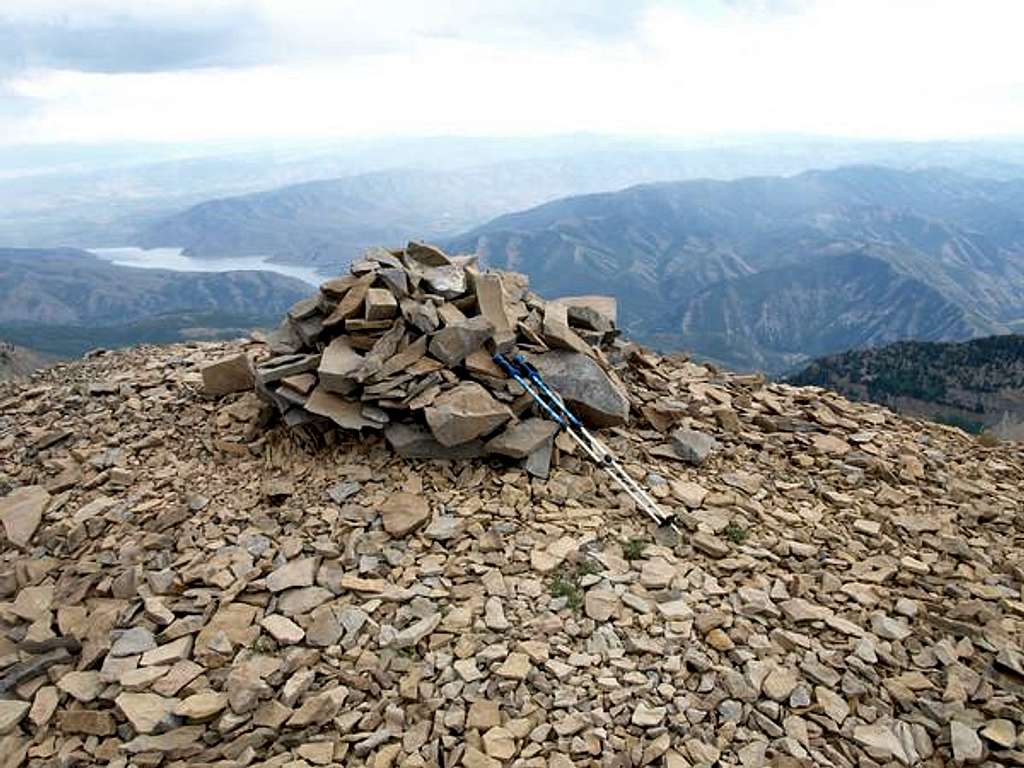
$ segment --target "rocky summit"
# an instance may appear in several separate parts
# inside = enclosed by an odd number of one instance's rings
[[[683,535],[653,529],[607,476],[535,416],[489,394],[510,413],[499,428],[488,410],[473,410],[472,423],[499,430],[493,450],[477,458],[455,456],[463,434],[436,418],[405,425],[407,445],[446,451],[444,459],[399,456],[366,411],[352,413],[375,424],[317,434],[271,425],[245,360],[266,361],[278,353],[255,341],[153,347],[95,354],[0,386],[0,758],[4,765],[221,766],[646,766],[922,766],[1024,764],[1024,633],[1022,497],[1024,470],[1019,449],[983,446],[956,429],[906,419],[820,390],[773,383],[619,345],[604,363],[622,386],[629,421],[599,431],[627,469],[675,517]],[[457,413],[492,384],[441,373],[445,386],[432,405]],[[353,349],[311,369],[286,373],[308,395],[327,378],[344,382]],[[520,464],[537,438],[553,441],[546,479]],[[427,343],[460,355],[439,328]]]
[[[317,294],[295,304],[268,339],[269,356],[256,357],[254,373],[247,355],[226,358],[203,369],[206,392],[216,396],[253,387],[259,396],[273,407],[287,425],[321,434],[334,429],[381,430],[396,453],[407,458],[469,458],[491,454],[520,459],[531,475],[547,478],[554,437],[552,429],[518,419],[534,404],[530,394],[504,373],[493,358],[494,352],[526,354],[588,423],[604,427],[626,423],[630,404],[605,350],[617,341],[615,300],[605,296],[577,296],[547,302],[529,290],[527,277],[520,273],[478,269],[473,256],[450,256],[432,245],[413,242],[400,251],[372,248],[342,276],[325,282]]]

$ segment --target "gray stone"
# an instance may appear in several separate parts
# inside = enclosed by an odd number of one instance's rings
[[[443,541],[456,538],[461,532],[463,527],[459,518],[447,515],[439,515],[432,520],[430,524],[426,529],[424,533],[426,537],[435,540]]]
[[[151,693],[137,693],[123,692],[115,699],[115,703],[131,724],[138,734],[149,734],[159,730],[166,730],[176,724],[176,720],[173,715],[173,711],[178,703],[178,699],[164,697]]]
[[[295,355],[286,355],[273,358],[262,363],[256,368],[256,379],[264,385],[279,381],[284,378],[311,371],[316,370],[320,362],[320,354],[297,354]]]
[[[484,316],[476,316],[459,323],[447,326],[432,337],[428,347],[429,354],[450,368],[459,364],[471,353],[482,347],[486,341],[493,336],[496,327]]]
[[[404,269],[398,268],[391,268],[380,270],[379,276],[387,285],[393,296],[400,298],[407,296],[409,292],[408,280]]]
[[[431,245],[416,241],[411,241],[406,246],[405,253],[410,259],[423,265],[435,267],[450,265],[452,263],[448,256],[440,249]]]
[[[590,356],[563,350],[556,350],[544,354],[530,356],[529,360],[537,368],[545,382],[563,398],[570,409],[587,424],[594,427],[602,427],[624,425],[628,420],[630,403],[622,383],[612,379]]]
[[[361,489],[361,483],[353,481],[340,481],[331,486],[327,491],[328,497],[337,504],[341,504],[351,497],[357,494]]]
[[[278,599],[277,610],[286,616],[296,616],[307,613],[333,598],[333,594],[328,590],[318,586],[311,586],[287,590],[281,593]]]
[[[270,332],[267,336],[267,342],[272,354],[277,355],[291,355],[299,351],[302,345],[301,340],[288,318],[284,318],[277,328]]]
[[[314,556],[292,560],[270,573],[266,578],[266,588],[272,592],[280,592],[291,588],[311,586],[314,584],[318,563]]]
[[[464,444],[492,431],[512,417],[511,411],[504,405],[495,400],[485,388],[476,382],[463,382],[452,389],[439,395],[431,405],[425,409],[425,417],[433,435],[443,446],[454,446]]]
[[[156,648],[157,644],[153,633],[143,627],[134,627],[122,632],[115,641],[109,651],[109,655],[113,657],[123,657],[141,654]]]
[[[432,333],[439,327],[439,319],[435,305],[429,302],[416,300],[410,297],[405,297],[399,303],[403,318],[422,333]]]
[[[950,740],[954,759],[958,764],[973,763],[981,762],[984,755],[984,745],[975,728],[959,721],[954,720],[950,725]]]
[[[398,649],[415,647],[419,642],[431,634],[439,626],[442,614],[435,612],[418,620],[408,627],[397,633],[390,645]]]
[[[724,541],[713,535],[705,533],[695,533],[691,539],[691,545],[696,549],[714,558],[722,558],[729,554],[729,545]]]
[[[506,351],[515,342],[515,336],[506,301],[501,276],[489,273],[474,275],[474,289],[481,314],[493,324],[495,329],[494,336],[498,351]]]
[[[343,336],[339,336],[332,341],[324,351],[317,372],[320,384],[326,391],[342,395],[347,395],[353,392],[357,386],[356,375],[362,368],[365,362],[363,356],[353,350],[347,338]]]
[[[401,262],[397,256],[389,250],[381,246],[371,246],[361,253],[361,259],[365,262],[376,262],[380,265],[392,268],[401,268]]]
[[[701,465],[715,451],[719,449],[719,443],[712,437],[703,433],[685,428],[681,428],[674,431],[671,436],[673,449],[679,457],[696,466]]]
[[[385,437],[392,449],[401,457],[413,459],[442,459],[461,460],[481,457],[484,453],[484,443],[480,440],[474,440],[455,446],[444,446],[436,440],[427,428],[420,425],[397,423],[392,423],[385,430]]]
[[[11,731],[23,720],[28,713],[31,706],[29,702],[14,700],[0,700],[0,735],[5,734]]]
[[[855,741],[863,746],[869,755],[877,759],[886,760],[896,759],[905,764],[910,763],[900,740],[889,727],[882,723],[876,723],[871,725],[858,725],[853,730],[853,737]]]
[[[549,302],[545,308],[543,326],[543,336],[548,345],[554,349],[563,349],[577,352],[586,355],[591,351],[589,345],[569,327],[566,305],[556,302]]]
[[[567,306],[567,316],[570,324],[579,327],[597,332],[601,334],[606,334],[614,330],[614,323],[610,318],[590,306],[581,305],[577,306]]]
[[[554,446],[554,436],[550,437],[527,457],[523,460],[522,465],[530,476],[546,480],[549,476]]]
[[[429,267],[422,268],[420,272],[422,280],[430,291],[446,299],[453,299],[461,296],[467,292],[467,282],[465,270],[461,266],[453,265]]]
[[[306,348],[313,347],[323,332],[324,328],[323,323],[323,317],[318,314],[300,321],[290,320],[294,328],[296,333]]]
[[[319,296],[311,296],[297,302],[287,311],[287,315],[291,320],[300,321],[306,319],[316,314],[319,308]]]
[[[486,443],[485,448],[487,452],[505,456],[515,459],[522,459],[529,456],[542,447],[545,442],[549,441],[558,430],[558,425],[554,422],[547,419],[537,418],[529,418],[514,425]]]
[[[617,301],[615,297],[604,295],[580,295],[582,296],[559,297],[558,302],[568,307],[570,320],[577,311],[582,311],[577,316],[589,316],[593,313],[602,317],[613,326],[617,323]],[[592,325],[593,330],[602,331],[606,329]]]
[[[203,367],[201,372],[202,376],[204,393],[210,396],[221,396],[231,393],[252,390],[254,383],[254,378],[252,368],[248,357],[244,353],[222,359]]]
[[[319,647],[327,647],[337,644],[344,633],[344,628],[330,606],[323,605],[311,612],[312,620],[306,629],[306,642],[311,645]]]

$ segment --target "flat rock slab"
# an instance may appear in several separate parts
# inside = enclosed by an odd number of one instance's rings
[[[469,354],[481,348],[487,340],[491,338],[495,331],[495,326],[485,317],[477,316],[455,324],[449,325],[434,335],[429,343],[428,350],[431,356],[450,367],[460,364]]]
[[[322,355],[317,372],[320,384],[328,392],[344,395],[351,393],[358,386],[354,377],[364,365],[364,357],[352,348],[347,338],[343,337],[337,337],[327,346]]]
[[[51,498],[49,493],[43,486],[33,485],[16,489],[0,500],[0,516],[7,539],[14,545],[22,548],[27,547],[41,522],[43,514]]]
[[[512,414],[508,407],[500,403],[482,386],[475,382],[464,382],[441,394],[425,411],[425,417],[433,435],[438,442],[446,446],[454,446],[469,442],[492,431],[510,419]]]
[[[254,377],[252,367],[248,357],[243,353],[219,360],[202,368],[203,389],[205,394],[212,396],[220,396],[232,393],[251,390],[254,384]]]
[[[429,503],[421,496],[404,492],[400,492],[391,495],[379,508],[385,530],[392,536],[405,536],[426,523],[431,517]]]
[[[530,356],[529,360],[538,370],[545,383],[562,397],[570,409],[589,426],[596,427],[618,426],[627,423],[630,405],[628,397],[621,383],[615,381],[589,356],[571,351],[555,350],[544,354]]]
[[[364,405],[358,401],[348,400],[333,394],[320,385],[313,391],[305,405],[306,410],[314,414],[328,418],[340,427],[350,430],[359,430],[363,428],[380,429],[383,425],[378,421],[370,419],[363,415]]]
[[[411,459],[468,459],[481,457],[484,453],[484,443],[479,439],[452,446],[446,446],[437,441],[427,427],[413,424],[395,423],[385,428],[385,438],[392,449],[401,457]]]
[[[686,428],[681,428],[674,431],[671,436],[673,449],[680,458],[696,466],[701,465],[714,452],[718,450],[720,446],[717,440],[709,435]]]
[[[546,441],[550,440],[559,428],[556,423],[547,419],[537,418],[529,418],[509,428],[501,434],[485,443],[486,452],[505,456],[516,459],[526,458],[543,446]]]

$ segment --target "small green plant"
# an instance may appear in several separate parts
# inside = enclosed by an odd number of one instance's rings
[[[633,561],[641,558],[647,545],[646,540],[635,538],[630,540],[623,546],[623,554],[626,560]]]
[[[728,540],[735,544],[739,545],[745,542],[749,536],[749,530],[735,523],[730,522],[724,530],[724,534]]]
[[[550,594],[556,598],[566,598],[567,604],[572,610],[579,610],[583,605],[584,600],[583,579],[589,576],[595,575],[601,571],[601,566],[597,561],[590,559],[584,559],[571,566],[566,564],[554,577],[550,586]]]
[[[552,582],[550,590],[551,595],[556,598],[566,598],[567,605],[574,610],[578,610],[583,605],[583,594],[576,580],[568,578],[563,573],[556,576]]]

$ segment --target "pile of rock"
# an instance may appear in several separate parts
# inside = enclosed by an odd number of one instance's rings
[[[126,350],[59,366],[0,387],[0,764],[193,767],[366,765],[381,768],[443,766],[551,768],[629,766],[781,768],[1024,764],[1024,473],[1019,446],[984,447],[960,430],[906,419],[826,393],[720,372],[677,359],[633,354],[615,366],[633,401],[631,425],[601,435],[660,503],[679,506],[686,535],[663,540],[598,467],[567,449],[544,481],[513,465],[494,472],[493,461],[407,462],[375,432],[308,451],[259,423],[262,404],[252,391],[216,399],[201,396],[202,369],[231,355],[267,356],[261,345],[206,343]]]
[[[616,337],[614,298],[589,296],[546,302],[529,290],[525,274],[478,270],[472,256],[450,257],[436,247],[415,242],[399,252],[373,247],[344,276],[325,281],[317,294],[296,304],[268,341],[273,357],[260,361],[255,370],[256,393],[276,407],[287,425],[383,430],[389,443],[402,457],[465,458],[495,454],[523,460],[531,472],[546,477],[556,426],[547,420],[523,417],[533,402],[493,361],[494,352],[523,351],[591,424],[602,426],[624,424],[629,413],[629,400],[600,350]],[[220,361],[207,372],[209,393],[219,394],[231,388],[225,381],[248,383],[245,359]]]

